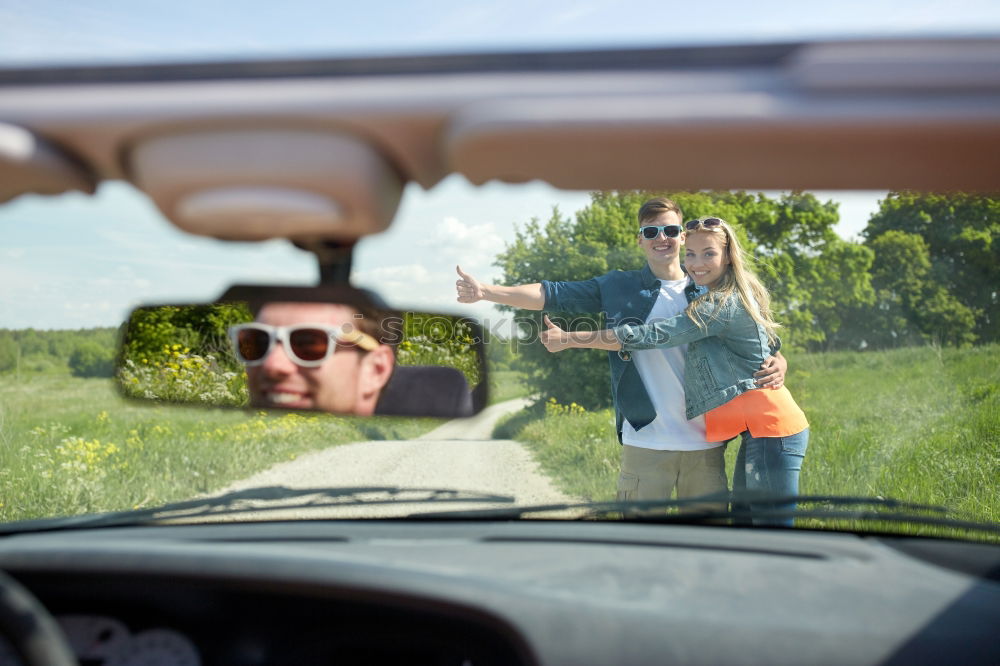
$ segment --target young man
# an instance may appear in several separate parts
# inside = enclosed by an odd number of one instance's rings
[[[351,305],[320,302],[291,302],[275,301],[261,306],[254,322],[232,327],[230,333],[237,356],[246,367],[250,404],[255,407],[323,411],[336,414],[456,417],[471,416],[474,412],[473,395],[461,370],[445,366],[398,366],[393,345],[401,338],[403,321],[400,314],[381,310],[360,311]]]
[[[250,402],[254,407],[317,410],[341,414],[370,415],[374,413],[381,393],[393,374],[395,358],[392,348],[361,329],[371,322],[351,306],[331,303],[273,302],[262,306],[254,323],[232,327],[231,333],[238,358],[246,365]]]
[[[675,489],[679,499],[727,492],[723,442],[706,442],[703,416],[688,422],[684,413],[683,385],[686,347],[635,352],[609,352],[612,388],[618,437],[623,446],[617,498],[624,500],[651,500],[669,498]],[[458,268],[457,294],[459,303],[472,303],[483,300],[525,309],[585,313],[604,312],[607,327],[630,323],[642,324],[679,314],[699,292],[680,265],[680,249],[684,239],[682,214],[676,203],[663,197],[646,201],[639,210],[637,242],[645,254],[648,265],[638,271],[613,271],[586,281],[537,283],[508,287],[482,284]],[[757,375],[758,386],[781,386],[787,365],[780,356],[768,358]]]

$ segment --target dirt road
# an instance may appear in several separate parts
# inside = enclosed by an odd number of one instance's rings
[[[517,504],[543,504],[575,501],[556,489],[521,444],[511,440],[490,440],[494,424],[503,415],[523,408],[529,401],[519,399],[491,406],[475,417],[450,421],[417,439],[404,441],[370,441],[341,445],[304,455],[295,460],[281,463],[230,486],[221,492],[268,486],[283,486],[293,488],[345,488],[382,487],[455,489],[483,494],[513,497]],[[510,502],[463,502],[414,504],[385,498],[387,503],[358,506],[340,506],[330,509],[281,510],[281,518],[311,518],[328,515],[340,518],[356,516],[397,516],[416,512],[510,507]],[[234,515],[239,520],[275,517],[275,512]]]

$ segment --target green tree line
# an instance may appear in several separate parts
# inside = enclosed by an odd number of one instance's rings
[[[114,327],[72,330],[0,329],[0,373],[70,372],[78,376],[97,376],[110,377],[113,372],[113,362],[118,333]]]
[[[592,193],[590,204],[570,219],[555,209],[548,221],[530,220],[496,259],[506,285],[551,280],[585,280],[615,269],[640,269],[646,261],[636,242],[637,214],[642,203],[653,196],[666,196],[680,204],[686,219],[714,215],[737,225],[745,246],[772,295],[772,305],[786,348],[813,351],[877,349],[929,344],[956,346],[994,342],[1000,337],[1000,198],[965,194],[888,193],[857,242],[840,238],[833,228],[840,221],[837,202],[820,200],[812,193],[792,192],[773,198],[764,194],[733,191],[679,192],[624,191]],[[520,361],[546,395],[596,408],[609,405],[605,352],[589,351],[552,355],[538,345],[523,346]],[[561,321],[573,321],[577,328],[602,326],[599,317],[566,316]],[[541,313],[518,312],[518,319],[539,326]]]

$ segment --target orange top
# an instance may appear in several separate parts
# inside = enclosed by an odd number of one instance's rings
[[[808,425],[805,415],[795,402],[787,388],[783,386],[777,389],[754,389],[747,391],[726,403],[706,413],[706,440],[712,442],[728,441],[743,432],[749,430],[752,437],[781,437],[796,434],[806,429]]]

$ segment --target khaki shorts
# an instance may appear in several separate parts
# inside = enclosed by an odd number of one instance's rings
[[[662,451],[624,445],[617,494],[617,500],[646,500],[669,499],[676,488],[678,499],[689,498],[728,492],[728,482],[725,469],[725,446],[693,451]],[[728,509],[728,502],[711,502],[687,507],[683,510]]]

